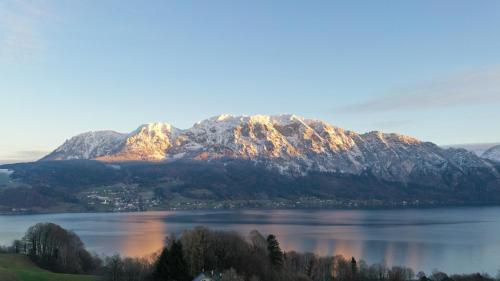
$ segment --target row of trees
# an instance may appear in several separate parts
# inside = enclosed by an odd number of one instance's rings
[[[246,239],[236,232],[214,231],[204,227],[198,227],[192,230],[185,231],[179,238],[170,240],[157,261],[153,267],[152,280],[190,280],[202,271],[207,273],[224,278],[224,272],[233,271],[242,280],[250,280],[273,281],[287,280],[342,281],[401,281],[410,280],[415,276],[410,268],[400,267],[387,268],[378,264],[369,266],[362,261],[358,263],[355,258],[347,259],[341,256],[329,257],[321,257],[311,253],[285,252],[281,250],[279,243],[274,234],[265,237],[256,231],[252,231]]]
[[[73,273],[93,273],[102,267],[101,259],[96,255],[92,255],[86,250],[82,241],[74,232],[66,230],[58,225],[51,223],[39,223],[29,228],[22,239],[14,241],[12,247],[12,251],[16,253],[26,254],[38,265],[43,268],[56,272]]]
[[[375,264],[369,265],[362,260],[358,261],[353,257],[348,259],[340,255],[324,257],[311,253],[285,252],[281,250],[279,243],[274,234],[265,237],[256,231],[252,231],[246,238],[235,232],[211,230],[204,227],[197,228],[183,232],[181,236],[167,239],[166,245],[159,256],[149,260],[136,260],[135,265],[128,267],[142,270],[128,270],[136,273],[126,275],[126,258],[122,260],[123,267],[117,275],[106,261],[106,280],[115,281],[122,280],[133,281],[150,280],[155,281],[166,280],[189,281],[202,272],[216,280],[227,281],[279,281],[283,280],[298,281],[407,281],[411,280],[428,281],[496,281],[485,274],[457,275],[450,276],[441,272],[434,272],[428,277],[422,271],[415,275],[411,268],[398,266],[388,267],[383,264]],[[140,278],[131,278],[131,276],[143,276]]]
[[[185,231],[178,237],[168,238],[161,252],[148,258],[133,258],[116,255],[102,259],[87,252],[79,236],[54,224],[47,223],[35,225],[29,228],[22,240],[15,241],[10,249],[0,247],[0,251],[10,251],[25,254],[42,267],[56,272],[77,273],[90,273],[102,276],[105,281],[190,281],[196,276],[201,273],[222,281],[279,281],[283,280],[298,281],[407,281],[411,280],[428,281],[496,281],[486,274],[455,275],[449,276],[441,272],[434,272],[429,277],[420,271],[416,276],[411,268],[395,266],[389,268],[382,264],[367,265],[364,261],[358,261],[353,257],[348,259],[342,256],[324,257],[311,253],[285,252],[281,250],[279,243],[274,235],[264,236],[257,231],[252,231],[246,238],[235,232],[211,230],[205,227],[200,227]]]

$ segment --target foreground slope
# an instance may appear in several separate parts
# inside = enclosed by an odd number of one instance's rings
[[[27,256],[15,254],[0,254],[0,280],[5,281],[96,281],[97,277],[85,275],[61,274],[49,272],[38,267],[29,260]]]

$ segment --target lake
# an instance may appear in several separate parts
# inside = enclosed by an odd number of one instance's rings
[[[308,251],[323,255],[341,254],[347,257],[361,258],[369,263],[384,262],[389,265],[405,265],[411,267],[417,272],[422,270],[429,274],[435,268],[451,273],[478,272],[487,272],[494,275],[500,268],[500,207],[475,208],[406,209],[402,210],[243,210],[221,211],[175,211],[132,213],[97,213],[0,216],[0,244],[9,245],[15,238],[20,238],[28,227],[39,222],[53,222],[76,232],[82,239],[90,250],[98,253],[111,254],[118,252],[125,255],[142,256],[152,253],[161,248],[165,237],[170,234],[178,234],[184,230],[199,225],[205,225],[215,229],[234,230],[246,235],[254,228],[264,234],[276,234],[282,246],[285,250]]]

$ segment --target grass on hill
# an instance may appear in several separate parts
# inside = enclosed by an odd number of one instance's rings
[[[95,276],[83,275],[65,274],[55,273],[41,269],[31,262],[27,256],[15,254],[0,254],[0,280],[3,281],[95,281],[99,279]]]

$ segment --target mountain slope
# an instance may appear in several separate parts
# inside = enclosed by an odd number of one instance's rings
[[[487,150],[495,146],[500,145],[500,143],[468,143],[464,144],[457,144],[441,146],[444,148],[462,148],[472,152],[477,155],[480,156]]]
[[[11,182],[18,187],[0,188],[0,212],[58,212],[65,211],[80,212],[156,210],[175,209],[218,208],[327,208],[418,206],[500,204],[500,179],[480,170],[469,170],[463,174],[457,174],[451,169],[443,169],[440,184],[434,184],[435,179],[426,175],[418,182],[409,182],[405,183],[385,180],[367,171],[358,175],[311,171],[307,174],[295,177],[277,172],[259,163],[248,160],[231,159],[185,160],[181,159],[177,161],[109,163],[91,160],[44,161],[0,166],[15,172],[11,174]]]
[[[68,140],[63,144],[48,155],[41,159],[42,161],[47,160],[60,160],[83,159],[92,159],[108,155],[112,155],[120,150],[123,142],[126,138],[126,134],[122,134],[112,131],[98,131],[94,132],[89,132],[78,135]]]
[[[500,204],[500,163],[482,158],[465,149],[441,148],[434,144],[403,135],[372,132],[361,134],[333,126],[323,121],[307,119],[292,115],[264,116],[240,116],[220,115],[197,123],[191,128],[182,130],[165,123],[146,124],[127,134],[108,131],[86,133],[73,137],[40,161],[0,166],[4,171],[4,179],[0,186],[0,212],[123,211],[207,208],[272,208],[414,206],[429,206],[459,204]]]
[[[494,161],[500,162],[500,144],[489,149],[482,154],[482,158],[485,158]]]
[[[492,164],[463,149],[443,149],[434,144],[403,135],[374,132],[360,134],[333,126],[323,121],[307,119],[293,115],[263,116],[265,115],[243,116],[220,115],[197,123],[189,129],[181,130],[166,123],[155,123],[142,126],[130,134],[121,134],[108,131],[87,133],[72,138],[41,160],[94,159],[104,161],[173,161],[183,159],[203,160],[230,159],[248,160],[289,175],[304,175],[310,172],[328,172],[357,175],[368,172],[381,179],[406,183],[426,180],[429,184],[446,185],[446,177],[459,178],[473,171],[479,171],[493,177],[498,177],[498,172]]]

